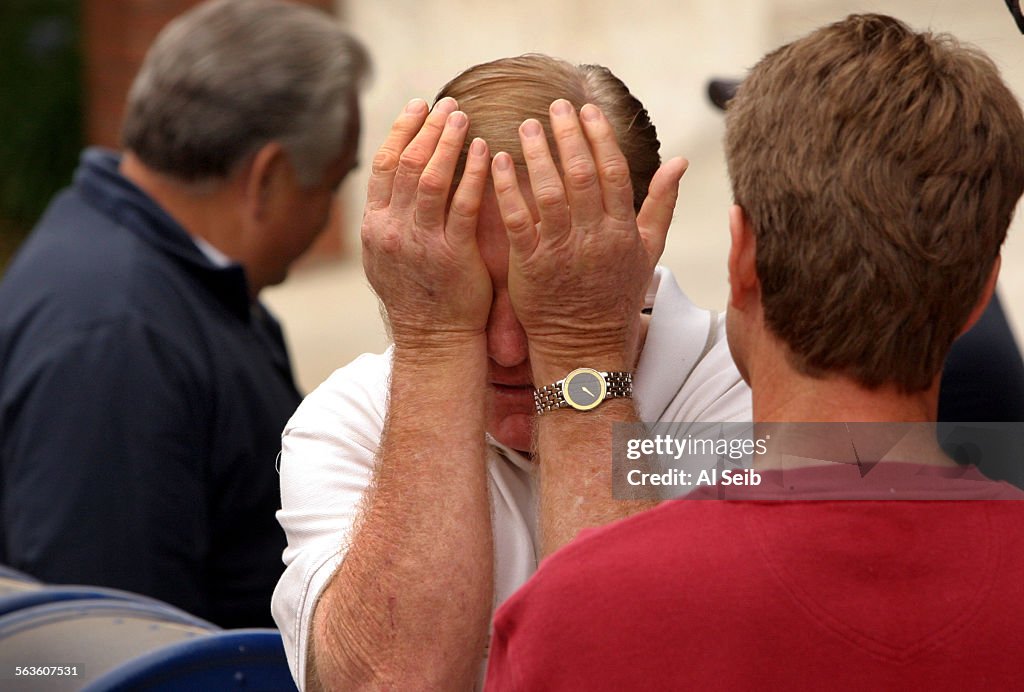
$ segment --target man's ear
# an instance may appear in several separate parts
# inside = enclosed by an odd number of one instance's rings
[[[988,279],[984,285],[977,301],[960,332],[960,336],[970,330],[978,321],[986,309],[994,293],[1001,265],[1001,254],[998,255],[993,263]]]
[[[245,170],[244,188],[246,200],[250,215],[257,221],[265,220],[269,212],[275,196],[280,188],[293,173],[290,168],[289,158],[281,145],[277,142],[271,142],[261,146],[254,155]]]
[[[744,310],[760,301],[760,288],[756,270],[756,242],[749,219],[741,206],[734,204],[729,208],[729,227],[731,238],[731,243],[728,259],[728,268],[730,293],[729,306],[739,310]]]

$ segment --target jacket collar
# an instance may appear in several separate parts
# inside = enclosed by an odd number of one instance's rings
[[[192,274],[235,314],[245,320],[249,320],[251,303],[244,267],[234,261],[225,266],[218,266],[200,249],[186,230],[149,196],[119,172],[120,156],[111,151],[94,147],[84,151],[74,177],[74,185],[85,200],[118,222],[122,228],[176,261]]]

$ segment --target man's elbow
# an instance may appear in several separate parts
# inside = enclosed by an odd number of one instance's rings
[[[480,660],[474,665],[466,665],[465,657],[440,655],[432,650],[429,642],[420,642],[420,648],[417,654],[395,652],[386,643],[372,644],[369,637],[360,638],[349,633],[339,634],[345,627],[336,622],[324,623],[332,618],[314,618],[314,631],[310,646],[304,690],[308,692],[399,690],[472,690],[476,682]]]
[[[355,635],[349,626],[347,614],[335,605],[336,597],[329,587],[321,597],[314,612],[312,629],[308,649],[304,690],[308,692],[330,692],[336,690],[369,690],[382,688],[378,672],[372,662],[373,651],[369,645],[369,637]]]

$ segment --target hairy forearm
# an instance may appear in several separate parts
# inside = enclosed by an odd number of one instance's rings
[[[617,500],[612,497],[612,459],[613,427],[615,423],[634,422],[638,419],[631,399],[609,399],[592,411],[582,412],[571,409],[554,410],[538,418],[537,444],[540,466],[541,501],[540,508],[541,548],[545,556],[571,541],[581,529],[605,524],[654,506],[654,501]]]
[[[472,686],[484,653],[493,598],[493,552],[485,457],[486,346],[482,336],[454,346],[410,353],[395,349],[388,415],[380,447],[374,481],[356,524],[352,544],[316,608],[312,653],[313,673],[327,689],[381,688],[406,689],[458,689]]]

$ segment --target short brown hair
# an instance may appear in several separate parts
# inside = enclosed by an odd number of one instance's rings
[[[1024,121],[1018,104],[989,57],[949,36],[915,32],[891,16],[853,15],[770,53],[754,67],[727,109],[726,155],[736,203],[743,207],[756,237],[756,264],[767,327],[788,346],[792,363],[807,375],[843,374],[871,389],[888,383],[908,393],[927,389],[940,371],[949,348],[975,306],[992,269],[1024,185]]]
[[[638,211],[647,194],[650,181],[660,165],[659,144],[656,131],[643,105],[611,71],[600,65],[573,65],[563,60],[539,54],[529,54],[476,65],[465,70],[442,88],[435,98],[453,97],[470,119],[466,149],[474,137],[483,137],[493,153],[506,150],[519,168],[526,165],[518,137],[518,127],[526,119],[535,118],[544,126],[552,153],[557,158],[557,151],[550,131],[548,110],[551,103],[560,98],[566,99],[578,110],[588,102],[600,108],[613,127],[630,169],[634,196],[634,207]],[[457,169],[461,174],[466,154],[465,149]]]

